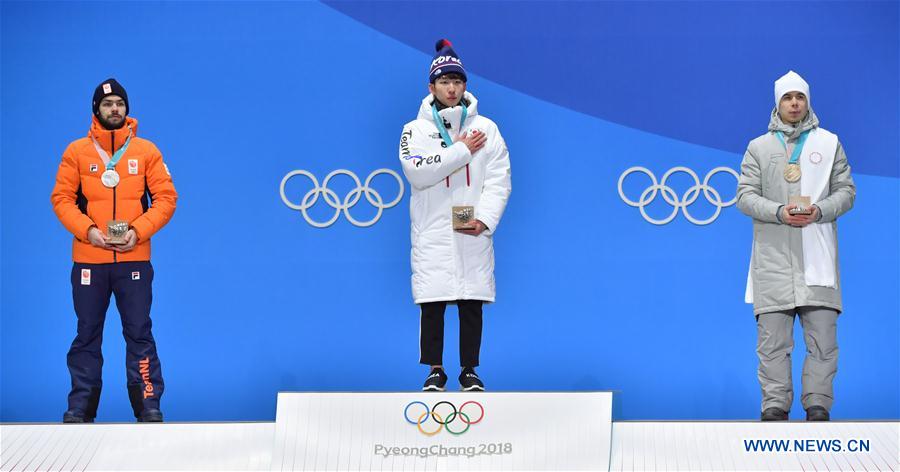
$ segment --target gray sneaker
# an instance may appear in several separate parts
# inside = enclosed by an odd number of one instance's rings
[[[776,407],[770,407],[765,410],[761,415],[761,421],[788,421],[788,412]]]
[[[806,410],[807,413],[806,418],[807,421],[830,421],[830,415],[827,409],[823,408],[825,407],[815,405]]]

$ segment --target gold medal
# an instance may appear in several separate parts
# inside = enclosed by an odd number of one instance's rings
[[[791,183],[795,183],[799,181],[801,177],[801,170],[800,165],[796,164],[786,164],[784,171],[784,177],[787,182]]]

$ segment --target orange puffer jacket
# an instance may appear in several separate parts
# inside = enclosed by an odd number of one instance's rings
[[[137,119],[126,117],[126,125],[117,130],[106,130],[94,116],[88,136],[72,142],[64,152],[56,177],[56,183],[51,196],[54,211],[66,229],[73,233],[73,261],[81,263],[106,263],[150,260],[151,250],[150,238],[169,221],[175,211],[177,196],[171,177],[160,152],[153,143],[137,136]],[[93,225],[106,234],[108,220],[127,220],[138,236],[138,243],[131,251],[120,253],[91,246],[86,235]],[[124,144],[129,135],[129,128],[135,135],[115,168],[121,179],[115,189],[104,186],[100,178],[105,169],[105,165],[95,147],[92,136],[110,156]]]

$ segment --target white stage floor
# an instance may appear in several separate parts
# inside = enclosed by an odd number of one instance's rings
[[[4,471],[124,471],[147,470],[269,470],[275,427],[275,422],[254,423],[173,423],[139,424],[0,424],[0,468]]]
[[[801,421],[794,422],[764,423],[756,421],[734,422],[635,422],[613,422],[610,471],[668,470],[675,471],[899,471],[900,465],[900,422],[839,422],[809,423]],[[789,451],[771,452],[751,451],[755,440],[776,440],[790,447]],[[861,449],[865,447],[858,440],[868,440],[869,451],[850,451],[851,448]],[[812,446],[812,450],[796,451],[797,445]],[[837,452],[834,440],[840,440],[840,452]],[[756,442],[757,448],[763,448],[763,444]],[[824,451],[820,444],[832,451]]]
[[[809,470],[900,471],[900,422],[894,421],[810,423],[800,422],[778,423],[743,422],[648,422],[613,422],[610,471],[664,470],[679,471],[786,470]],[[0,457],[3,471],[50,471],[73,470],[85,471],[184,470],[270,470],[275,432],[275,422],[251,423],[88,424],[84,425],[40,424],[0,424]],[[851,439],[868,439],[869,451],[745,452],[744,441],[753,439],[816,440],[841,440],[843,450]]]

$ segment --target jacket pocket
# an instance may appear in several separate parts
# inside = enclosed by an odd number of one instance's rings
[[[786,227],[776,224],[766,223],[759,225],[754,240],[753,267],[755,293],[763,297],[757,300],[761,305],[782,304],[791,299],[792,289],[792,270],[790,257],[789,240]]]
[[[765,178],[762,179],[761,186],[763,196],[769,197],[769,191],[775,181],[778,164],[780,160],[783,160],[785,154],[777,153],[771,155],[767,164],[767,167],[765,171]]]

